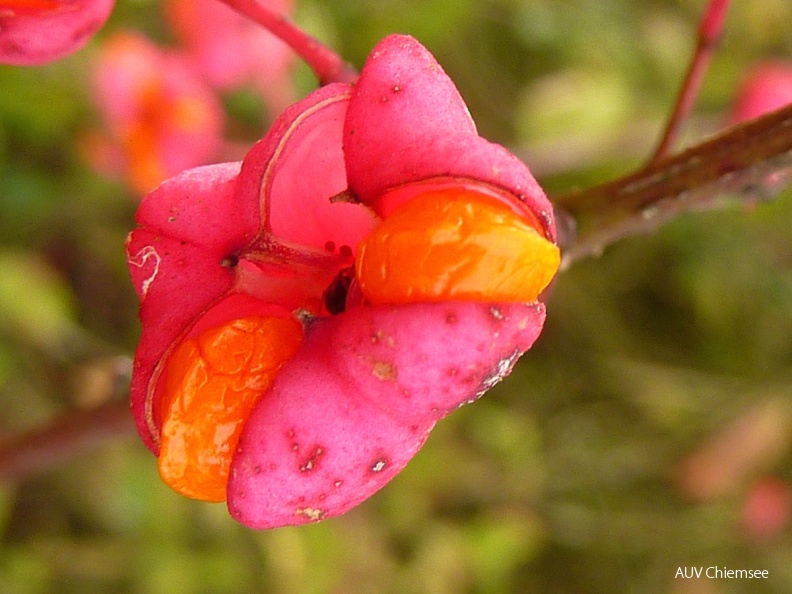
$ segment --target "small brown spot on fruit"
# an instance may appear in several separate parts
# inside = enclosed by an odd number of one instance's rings
[[[381,472],[386,468],[387,464],[387,460],[384,458],[378,458],[373,461],[370,467],[370,471],[373,473],[377,473]]]
[[[315,446],[310,454],[299,466],[300,472],[305,473],[315,470],[318,466],[321,457],[326,452],[322,446]]]
[[[372,364],[372,374],[378,379],[384,381],[391,381],[396,379],[397,375],[397,370],[393,364],[382,361],[374,361]]]
[[[393,337],[385,334],[382,330],[377,330],[370,335],[371,344],[376,344],[383,343],[391,348],[395,348],[395,341]]]
[[[320,521],[325,515],[326,511],[319,508],[305,507],[295,509],[295,515],[304,517],[310,521],[315,522]]]

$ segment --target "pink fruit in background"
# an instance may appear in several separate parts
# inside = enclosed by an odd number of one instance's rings
[[[779,61],[761,63],[755,66],[744,77],[739,86],[737,95],[730,118],[731,122],[738,122],[758,117],[792,103],[792,64]]]
[[[106,21],[114,5],[113,0],[1,0],[0,5],[0,63],[15,65],[39,65],[55,60],[80,49]]]
[[[788,524],[792,507],[792,491],[787,483],[777,478],[770,476],[766,476],[757,481],[747,492],[741,509],[740,522],[747,536],[758,542],[763,542],[781,534]]]
[[[88,157],[102,172],[122,176],[139,195],[145,194],[166,179],[186,169],[210,162],[217,152],[221,143],[224,114],[219,101],[182,56],[162,50],[143,37],[132,33],[118,33],[104,41],[93,71],[94,98],[106,124],[107,134],[94,137],[87,146]]]
[[[374,48],[354,85],[329,84],[288,108],[242,162],[196,168],[169,180],[142,200],[127,246],[130,273],[141,302],[142,333],[135,360],[131,390],[132,409],[144,442],[159,458],[160,475],[172,487],[188,496],[213,501],[226,499],[231,515],[248,527],[267,528],[315,521],[342,513],[382,488],[416,453],[439,418],[477,398],[504,376],[539,335],[546,315],[538,294],[550,281],[560,263],[551,206],[526,167],[503,148],[481,139],[456,88],[429,53],[409,36],[389,36]]]
[[[293,91],[290,76],[294,53],[286,44],[254,22],[218,0],[167,0],[164,4],[166,18],[185,56],[208,83],[217,89],[226,90],[249,85],[256,89],[270,107],[276,113],[293,101]],[[291,14],[294,0],[267,0],[266,4],[272,9],[283,15]]]

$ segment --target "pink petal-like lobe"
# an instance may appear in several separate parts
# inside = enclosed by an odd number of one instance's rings
[[[465,104],[455,86],[431,54],[419,43],[409,36],[391,35],[380,41],[367,58],[353,92],[344,131],[344,148],[351,190],[365,203],[371,203],[389,185],[383,181],[398,177],[391,168],[402,168],[402,160],[413,150],[425,143],[431,143],[449,133],[476,136],[476,128]]]
[[[454,84],[424,47],[408,36],[392,35],[382,40],[374,49],[364,65],[350,100],[343,139],[350,188],[362,202],[370,205],[380,214],[378,199],[389,190],[399,186],[439,178],[454,178],[492,185],[507,191],[526,204],[543,223],[547,237],[556,240],[551,204],[526,166],[507,150],[478,136],[467,109]]]
[[[232,516],[249,527],[264,528],[300,524],[338,515],[372,495],[389,481],[419,450],[435,422],[460,406],[475,399],[509,372],[516,359],[537,339],[545,317],[543,305],[447,303],[359,307],[338,316],[317,320],[307,328],[305,339],[294,359],[286,363],[247,421],[231,466],[227,502]]]
[[[341,138],[349,97],[349,85],[333,84],[317,90],[285,111],[278,119],[268,133],[245,157],[240,178],[240,193],[258,195],[261,206],[262,227],[280,240],[321,250],[330,242],[335,246],[347,245],[352,248],[373,229],[378,220],[370,210],[359,205],[330,200],[347,189],[347,184]]]
[[[222,260],[235,249],[244,245],[255,228],[235,220],[235,213],[245,208],[238,204],[235,186],[239,163],[230,163],[191,170],[169,180],[143,199],[135,219],[141,227],[129,233],[126,248],[128,266],[134,287],[140,300],[141,337],[136,351],[131,388],[131,407],[141,435],[149,448],[156,451],[155,438],[151,435],[145,412],[151,377],[157,365],[172,344],[191,323],[211,304],[232,288],[234,278],[230,269],[221,265]]]

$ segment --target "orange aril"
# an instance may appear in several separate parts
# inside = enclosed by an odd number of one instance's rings
[[[357,277],[363,295],[372,303],[399,303],[454,300],[493,302],[533,302],[554,276],[560,262],[560,251],[533,222],[515,212],[498,199],[471,189],[461,188],[427,191],[398,206],[359,246],[355,265]]]
[[[158,467],[163,481],[176,491],[188,497],[209,501],[223,501],[226,497],[226,486],[230,464],[244,423],[253,407],[270,384],[274,375],[283,363],[294,355],[302,338],[302,325],[292,318],[254,316],[231,321],[182,342],[168,359],[162,403],[162,421]]]

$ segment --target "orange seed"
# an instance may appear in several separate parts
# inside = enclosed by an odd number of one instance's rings
[[[560,262],[560,250],[530,221],[519,215],[495,198],[466,188],[425,192],[397,207],[359,246],[355,266],[362,294],[372,303],[435,302],[449,300],[493,302],[533,302],[554,276]]]
[[[268,387],[280,366],[296,352],[302,337],[302,326],[292,318],[266,317],[248,317],[227,322],[179,345],[167,362],[158,466],[162,480],[176,491],[188,497],[209,501],[223,501],[226,497],[226,486],[230,464],[244,423],[253,407]]]

